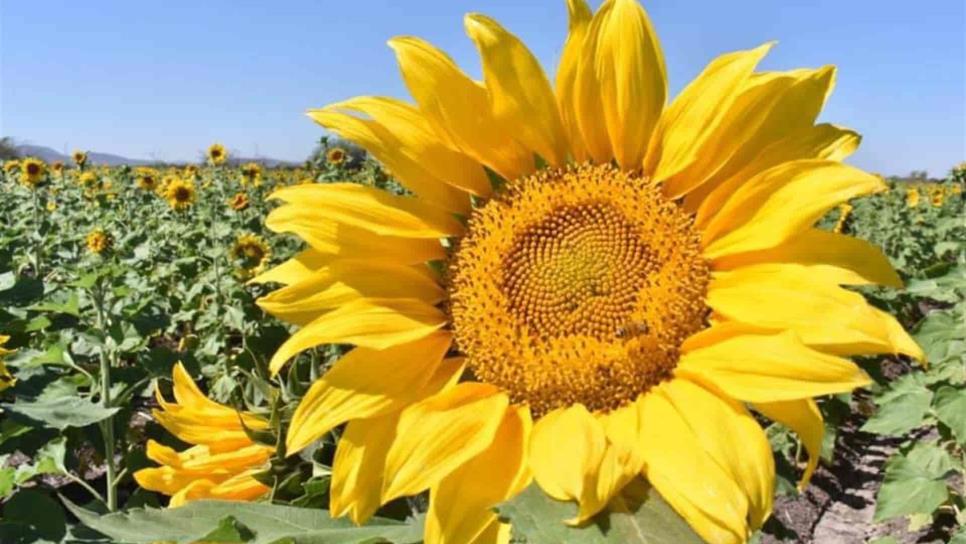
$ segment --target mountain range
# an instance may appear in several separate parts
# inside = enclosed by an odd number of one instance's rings
[[[150,165],[163,165],[167,161],[133,159],[114,154],[88,151],[88,163],[94,165],[105,165],[112,166],[129,165],[133,166]],[[23,144],[14,147],[20,157],[36,157],[48,163],[59,161],[66,163],[71,161],[70,156],[63,154],[50,147],[27,144]],[[257,162],[267,167],[284,166],[296,166],[301,163],[263,157],[259,158],[231,157],[230,163]],[[173,161],[173,164],[182,164],[186,161]]]

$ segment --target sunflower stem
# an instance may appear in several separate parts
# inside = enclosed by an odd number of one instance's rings
[[[115,461],[115,439],[114,435],[113,414],[100,423],[104,444],[105,464],[106,508],[113,513],[117,508],[117,481]],[[111,408],[111,361],[104,345],[102,345],[99,353],[100,371],[101,405],[106,409]],[[95,306],[97,330],[106,331],[107,321],[104,309],[104,290],[99,277],[94,293],[93,300]]]

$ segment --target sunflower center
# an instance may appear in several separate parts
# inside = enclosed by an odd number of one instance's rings
[[[29,163],[26,168],[27,174],[33,176],[34,176],[38,175],[40,171],[40,167],[37,164],[33,163]]]
[[[709,274],[691,218],[645,179],[605,166],[584,166],[545,170],[515,182],[471,216],[468,235],[462,241],[451,262],[450,307],[456,339],[477,379],[501,386],[517,402],[527,402],[536,415],[579,402],[593,410],[609,410],[627,403],[667,377],[676,364],[683,340],[706,325],[707,308],[704,301]]]
[[[190,192],[187,188],[183,187],[177,187],[175,191],[175,200],[179,202],[184,202],[190,200]]]

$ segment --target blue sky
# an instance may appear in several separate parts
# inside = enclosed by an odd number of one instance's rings
[[[84,148],[135,157],[174,160],[194,159],[211,141],[220,141],[239,154],[303,160],[322,131],[303,115],[305,109],[363,93],[406,97],[387,39],[400,33],[423,36],[449,52],[472,75],[479,76],[478,57],[462,28],[462,14],[478,10],[494,17],[526,41],[551,74],[555,68],[567,27],[564,0],[294,0],[271,2],[260,0],[168,0],[164,2],[0,0],[0,134],[58,149]],[[863,145],[851,162],[886,175],[924,168],[936,176],[966,157],[966,9],[962,0],[895,1],[891,0],[765,0],[707,1],[651,0],[645,2],[666,54],[672,94],[677,92],[717,54],[776,39],[780,42],[763,64],[765,70],[836,64],[840,68],[837,88],[822,119],[854,128],[864,135]]]

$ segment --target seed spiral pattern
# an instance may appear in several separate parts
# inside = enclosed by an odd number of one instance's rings
[[[467,236],[460,242],[450,264],[449,306],[456,341],[476,378],[503,387],[515,402],[527,402],[536,416],[578,402],[593,410],[610,410],[625,404],[669,376],[677,361],[682,341],[705,326],[708,311],[704,301],[710,275],[690,216],[662,195],[658,187],[644,179],[603,164],[543,170],[532,176],[511,182],[502,193],[472,213]]]

